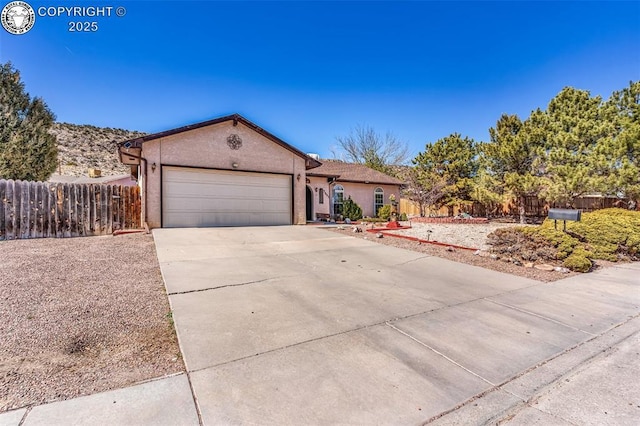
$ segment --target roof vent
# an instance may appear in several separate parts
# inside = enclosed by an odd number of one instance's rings
[[[313,153],[308,153],[307,155],[315,160],[320,160],[320,158],[319,154]]]

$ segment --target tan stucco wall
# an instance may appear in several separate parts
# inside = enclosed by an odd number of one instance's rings
[[[350,196],[361,208],[364,216],[374,217],[374,191],[378,186],[384,190],[384,204],[390,204],[389,197],[392,193],[396,196],[396,201],[400,201],[400,193],[399,186],[395,185],[385,185],[345,182],[338,181],[334,184],[329,185],[326,177],[309,177],[309,182],[308,186],[312,189],[314,197],[314,208],[313,213],[315,218],[316,213],[331,213],[331,200],[333,187],[337,184],[344,186],[344,195],[345,199]],[[325,193],[324,200],[324,204],[319,204],[319,193],[320,189],[324,189]]]
[[[328,182],[326,177],[308,177],[309,183],[306,185],[311,188],[313,196],[314,201],[312,214],[314,219],[317,217],[316,214],[330,214],[331,200],[331,194],[329,190]],[[319,203],[321,191],[324,191],[323,204]]]
[[[384,204],[390,204],[389,197],[392,193],[396,196],[396,201],[400,201],[400,192],[398,186],[357,183],[343,182],[336,182],[344,187],[344,198],[346,199],[350,196],[362,209],[363,216],[374,217],[374,191],[378,186],[384,190]]]
[[[161,227],[161,165],[185,166],[231,170],[288,174],[293,176],[293,224],[306,224],[305,211],[306,202],[305,185],[305,160],[300,157],[240,123],[236,126],[230,121],[180,133],[144,143],[142,155],[148,162],[148,170],[146,201],[147,222],[150,228]],[[227,144],[227,137],[232,134],[238,134],[242,140],[242,148],[233,151]],[[237,170],[232,167],[233,163],[239,164]],[[157,164],[154,172],[151,167],[153,163]],[[299,173],[300,179],[296,179]]]

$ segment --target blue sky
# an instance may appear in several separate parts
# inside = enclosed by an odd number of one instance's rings
[[[456,131],[477,140],[488,140],[488,130],[503,113],[515,113],[524,118],[536,107],[543,107],[565,86],[574,86],[605,97],[640,78],[640,2],[457,2],[370,2],[290,1],[286,2],[152,1],[28,1],[34,8],[76,5],[126,7],[126,16],[97,18],[37,17],[35,27],[25,35],[13,36],[0,29],[0,62],[10,61],[20,70],[29,94],[43,97],[60,121],[156,132],[237,112],[297,147],[329,158],[336,136],[344,136],[356,125],[370,125],[382,134],[389,131],[408,143],[415,155],[429,143]],[[69,21],[97,21],[98,31],[88,33],[68,32]]]

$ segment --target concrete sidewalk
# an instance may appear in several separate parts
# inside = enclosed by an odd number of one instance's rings
[[[639,346],[640,332],[640,264],[627,264],[546,284],[386,246],[311,227],[165,229],[153,231],[187,373],[128,388],[1,414],[0,425],[26,424],[250,424],[485,424],[499,422],[518,424],[640,424]]]
[[[43,405],[8,412],[0,415],[0,426],[18,426],[19,424],[31,426],[84,425],[199,425],[199,419],[187,376],[183,373],[125,388]]]

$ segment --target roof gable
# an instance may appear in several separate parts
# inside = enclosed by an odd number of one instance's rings
[[[229,121],[233,121],[234,127],[240,122],[245,126],[284,148],[304,159],[307,170],[318,167],[321,163],[269,132],[260,127],[238,114],[234,114],[214,119],[177,128],[140,137],[128,140],[118,143],[118,150],[121,163],[122,161],[122,154],[131,155],[122,152],[122,148],[128,149],[135,148],[142,148],[142,145],[146,142],[181,133]]]

